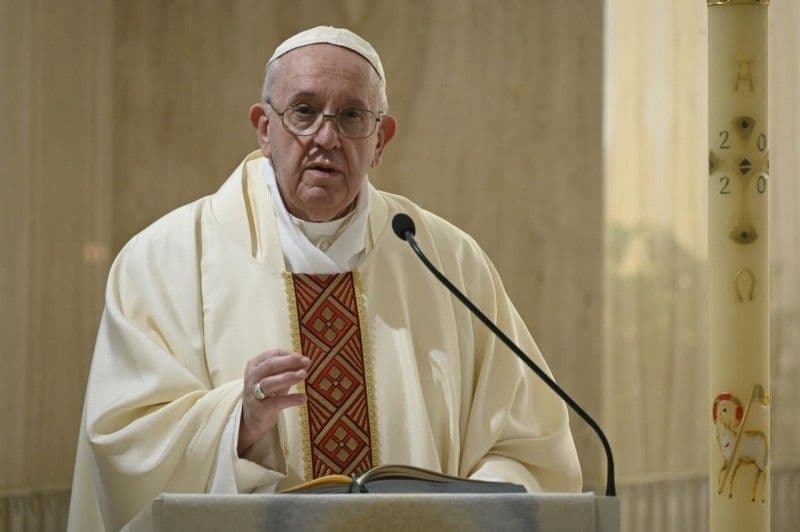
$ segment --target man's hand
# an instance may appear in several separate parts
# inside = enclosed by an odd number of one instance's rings
[[[245,369],[242,408],[237,449],[239,456],[243,455],[256,441],[273,428],[277,421],[280,410],[305,403],[307,395],[300,393],[288,394],[290,387],[301,382],[306,378],[310,360],[300,354],[280,349],[276,349],[262,353],[248,361]],[[259,399],[257,387],[260,388],[262,399]]]

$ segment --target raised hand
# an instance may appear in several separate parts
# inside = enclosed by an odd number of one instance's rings
[[[243,398],[237,451],[241,457],[256,441],[273,428],[277,421],[279,413],[282,409],[302,405],[306,400],[306,395],[302,393],[288,393],[292,386],[305,380],[310,362],[308,358],[298,353],[280,349],[274,349],[262,353],[247,362],[244,374]]]

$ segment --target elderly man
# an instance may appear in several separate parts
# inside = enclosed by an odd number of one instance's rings
[[[268,63],[262,102],[251,107],[250,116],[261,149],[246,158],[218,192],[172,212],[130,240],[110,270],[106,299],[87,391],[70,511],[71,530],[118,529],[130,523],[147,522],[148,503],[161,492],[271,493],[326,474],[361,472],[384,463],[408,464],[463,477],[511,481],[532,491],[571,491],[580,489],[580,471],[564,405],[538,381],[426,271],[389,226],[395,213],[408,213],[417,223],[417,239],[441,269],[541,364],[545,364],[488,259],[470,236],[404,198],[378,191],[369,184],[367,170],[378,165],[397,128],[387,109],[384,72],[378,54],[366,41],[346,30],[319,26],[282,42]]]

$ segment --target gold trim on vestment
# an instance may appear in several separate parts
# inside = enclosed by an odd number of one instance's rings
[[[292,341],[292,349],[296,352],[302,354],[302,346],[300,336],[300,327],[298,315],[293,274],[285,271],[283,274],[288,310]],[[299,430],[303,443],[303,457],[305,477],[305,481],[311,480],[313,476],[310,431],[309,426],[307,405],[303,404],[299,408],[300,430]],[[298,392],[306,394],[305,382],[301,382],[297,386]]]
[[[370,444],[372,456],[372,467],[380,466],[380,450],[376,408],[376,400],[374,376],[374,352],[371,345],[368,330],[369,326],[366,310],[366,301],[359,272],[352,271],[360,326],[365,383],[367,394],[367,402],[370,431]]]

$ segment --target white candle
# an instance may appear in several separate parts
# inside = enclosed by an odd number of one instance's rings
[[[768,531],[770,527],[769,481],[769,410],[768,199],[769,186],[768,171],[768,0],[707,0],[709,35],[709,234],[709,422],[711,427],[709,444],[710,532]]]

